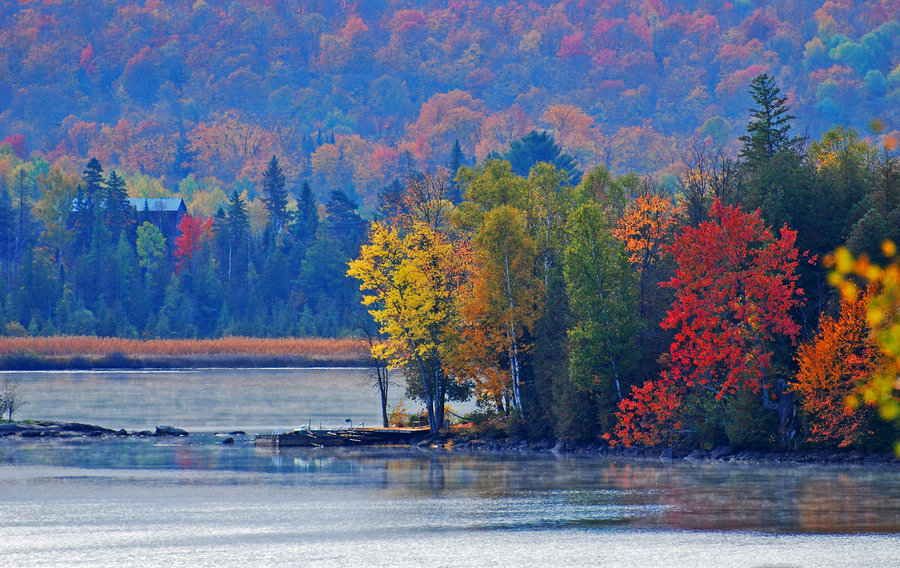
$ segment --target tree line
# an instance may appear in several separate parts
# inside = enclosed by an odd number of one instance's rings
[[[611,176],[603,167],[573,176],[571,161],[557,148],[531,163],[521,151],[530,141],[455,175],[463,201],[453,204],[447,175],[438,172],[411,181],[370,228],[368,239],[347,274],[359,280],[363,301],[385,339],[371,350],[386,365],[404,369],[413,393],[423,399],[433,432],[443,423],[445,401],[474,394],[483,410],[517,435],[606,440],[613,444],[687,443],[744,447],[794,447],[804,443],[871,449],[889,448],[896,435],[896,387],[882,389],[882,418],[870,385],[885,371],[885,351],[865,314],[871,300],[886,289],[845,286],[842,295],[828,284],[838,282],[829,267],[849,254],[861,255],[859,274],[868,274],[869,259],[889,262],[893,253],[882,241],[900,236],[890,219],[900,211],[900,171],[894,154],[861,141],[853,130],[836,127],[814,142],[795,136],[787,100],[770,76],[761,73],[749,85],[754,104],[738,157],[731,158],[698,144],[686,151],[686,168],[673,195],[648,178]]]
[[[0,328],[8,335],[90,334],[136,338],[252,336],[367,336],[381,367],[402,367],[410,378],[410,395],[423,400],[433,429],[443,424],[446,402],[475,395],[485,409],[522,434],[590,439],[605,435],[615,443],[649,443],[687,439],[741,446],[790,445],[800,440],[878,448],[891,438],[892,425],[879,420],[872,402],[895,400],[892,390],[853,389],[885,368],[884,352],[861,317],[884,292],[860,285],[843,299],[832,289],[826,255],[846,246],[833,262],[845,272],[869,273],[844,259],[856,254],[884,264],[894,258],[882,240],[900,241],[898,167],[893,144],[875,148],[850,129],[836,126],[816,141],[796,137],[787,101],[769,75],[761,74],[750,83],[754,107],[737,157],[703,138],[685,148],[677,186],[635,175],[615,176],[601,166],[583,173],[548,133],[532,131],[475,167],[467,166],[459,143],[450,147],[448,168],[408,174],[381,188],[370,224],[345,192],[336,189],[320,204],[308,182],[289,190],[284,171],[274,155],[254,186],[223,196],[213,215],[184,214],[174,229],[141,215],[140,179],[105,171],[99,160],[91,159],[77,176],[39,156],[23,162],[5,145],[0,154]]]
[[[184,3],[19,0],[0,4],[0,141],[8,141],[21,158],[38,151],[52,159],[84,163],[92,156],[118,171],[164,179],[170,188],[192,173],[200,185],[256,182],[274,153],[291,179],[307,179],[327,202],[327,187],[341,187],[369,210],[377,207],[377,192],[413,162],[421,169],[445,164],[453,141],[458,138],[466,155],[480,162],[532,130],[545,130],[584,167],[600,163],[619,176],[631,170],[656,175],[671,174],[681,146],[698,132],[726,145],[741,130],[748,102],[744,87],[757,73],[768,72],[787,85],[805,128],[818,138],[835,122],[866,131],[874,118],[896,126],[900,99],[900,26],[896,1],[782,0],[778,2],[654,0],[607,0],[595,2],[517,2],[506,0],[442,3],[409,0],[390,4],[314,0],[299,6],[284,0],[224,0]]]
[[[356,305],[357,290],[344,276],[346,261],[355,256],[367,228],[354,203],[340,190],[332,191],[326,204],[317,203],[309,184],[303,184],[297,196],[289,195],[277,158],[273,157],[259,183],[259,198],[252,201],[235,189],[210,218],[187,213],[168,224],[157,220],[159,212],[138,213],[152,199],[127,199],[125,180],[114,171],[105,174],[98,159],[89,160],[80,177],[68,175],[40,158],[25,164],[7,151],[0,154],[13,171],[0,190],[0,325],[8,335],[93,335],[137,338],[218,337],[223,335],[340,337],[357,332],[364,314]],[[251,206],[262,210],[264,221],[261,228],[253,227]]]

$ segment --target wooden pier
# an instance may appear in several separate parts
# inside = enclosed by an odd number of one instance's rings
[[[274,448],[291,447],[317,447],[352,446],[409,445],[414,438],[425,437],[429,431],[428,427],[405,428],[361,428],[330,430],[317,430],[303,429],[290,432],[255,436],[255,443],[257,447],[270,447]]]

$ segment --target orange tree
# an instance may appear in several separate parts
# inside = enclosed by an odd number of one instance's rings
[[[847,404],[848,397],[858,400],[861,394],[861,386],[871,380],[872,376],[888,362],[872,337],[866,317],[870,293],[862,294],[849,294],[842,298],[839,318],[822,318],[816,338],[800,345],[796,357],[799,367],[793,388],[799,395],[801,404],[809,429],[809,442],[835,443],[840,447],[870,447],[878,430],[882,430],[874,405]]]
[[[862,381],[856,391],[849,394],[846,402],[852,407],[861,404],[867,404],[878,407],[880,416],[887,421],[900,422],[900,345],[900,261],[897,257],[897,247],[892,241],[884,241],[882,248],[883,255],[891,261],[884,267],[871,263],[865,255],[855,259],[847,249],[842,248],[825,258],[826,264],[835,268],[829,276],[830,283],[840,289],[844,298],[852,297],[858,294],[857,280],[861,278],[867,280],[872,288],[866,299],[866,319],[871,331],[872,337],[885,357],[882,362],[868,378]],[[900,456],[900,441],[895,444],[895,452]]]
[[[794,339],[799,331],[789,312],[801,303],[802,292],[796,287],[799,254],[794,245],[796,233],[784,227],[777,239],[763,223],[758,212],[746,213],[738,207],[725,207],[716,199],[711,210],[711,219],[695,228],[686,227],[676,239],[671,248],[677,267],[674,278],[662,284],[675,290],[675,302],[661,326],[676,331],[669,353],[668,368],[659,379],[634,388],[631,397],[622,401],[614,434],[623,444],[670,442],[687,433],[708,437],[724,429],[730,440],[737,437],[737,425],[717,417],[722,405],[730,403],[733,411],[747,409],[748,394],[763,392],[763,406],[781,411],[783,427],[790,410],[787,401],[774,401],[772,393],[775,382],[770,374],[773,363],[773,347],[779,338]]]

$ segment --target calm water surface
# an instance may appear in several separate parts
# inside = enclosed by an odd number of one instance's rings
[[[115,429],[146,429],[161,425],[173,425],[193,432],[239,429],[251,432],[270,432],[276,428],[293,428],[310,423],[314,426],[337,427],[346,425],[345,420],[350,417],[356,424],[381,425],[380,403],[377,391],[370,386],[367,369],[202,369],[188,370],[34,372],[0,373],[0,379],[11,375],[19,381],[22,397],[27,403],[20,412],[19,418],[29,417],[87,422]],[[391,387],[390,404],[395,404],[404,395],[405,383]],[[407,408],[415,409],[415,404],[405,402]],[[404,380],[398,375],[398,383]]]
[[[900,470],[832,467],[757,467],[737,465],[615,461],[546,456],[474,456],[404,449],[270,451],[255,449],[250,436],[237,436],[235,445],[223,445],[215,432],[243,424],[283,425],[298,411],[329,417],[324,408],[297,406],[301,410],[285,411],[278,399],[234,386],[257,414],[216,406],[223,380],[201,374],[167,382],[171,396],[198,415],[196,425],[176,419],[192,412],[148,409],[134,419],[114,408],[91,414],[95,393],[73,402],[73,410],[84,414],[56,416],[124,428],[170,422],[204,430],[185,439],[0,440],[0,557],[7,566],[218,566],[572,566],[875,567],[900,565]],[[104,384],[105,378],[46,376],[28,380],[29,413],[53,406],[30,396],[47,391],[64,401],[66,388]],[[129,373],[116,379],[118,406],[141,406],[122,397],[148,378]],[[330,396],[355,398],[338,392],[341,379],[349,390],[360,390],[358,376],[330,380]],[[165,398],[159,393],[144,396],[151,407]],[[280,371],[272,371],[272,381],[294,381]],[[267,383],[266,372],[258,371],[252,381]],[[280,398],[302,406],[310,399]]]

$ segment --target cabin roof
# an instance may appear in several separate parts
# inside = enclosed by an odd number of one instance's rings
[[[186,207],[185,206],[182,198],[128,198],[128,202],[139,212],[149,211],[152,212],[176,212]]]

